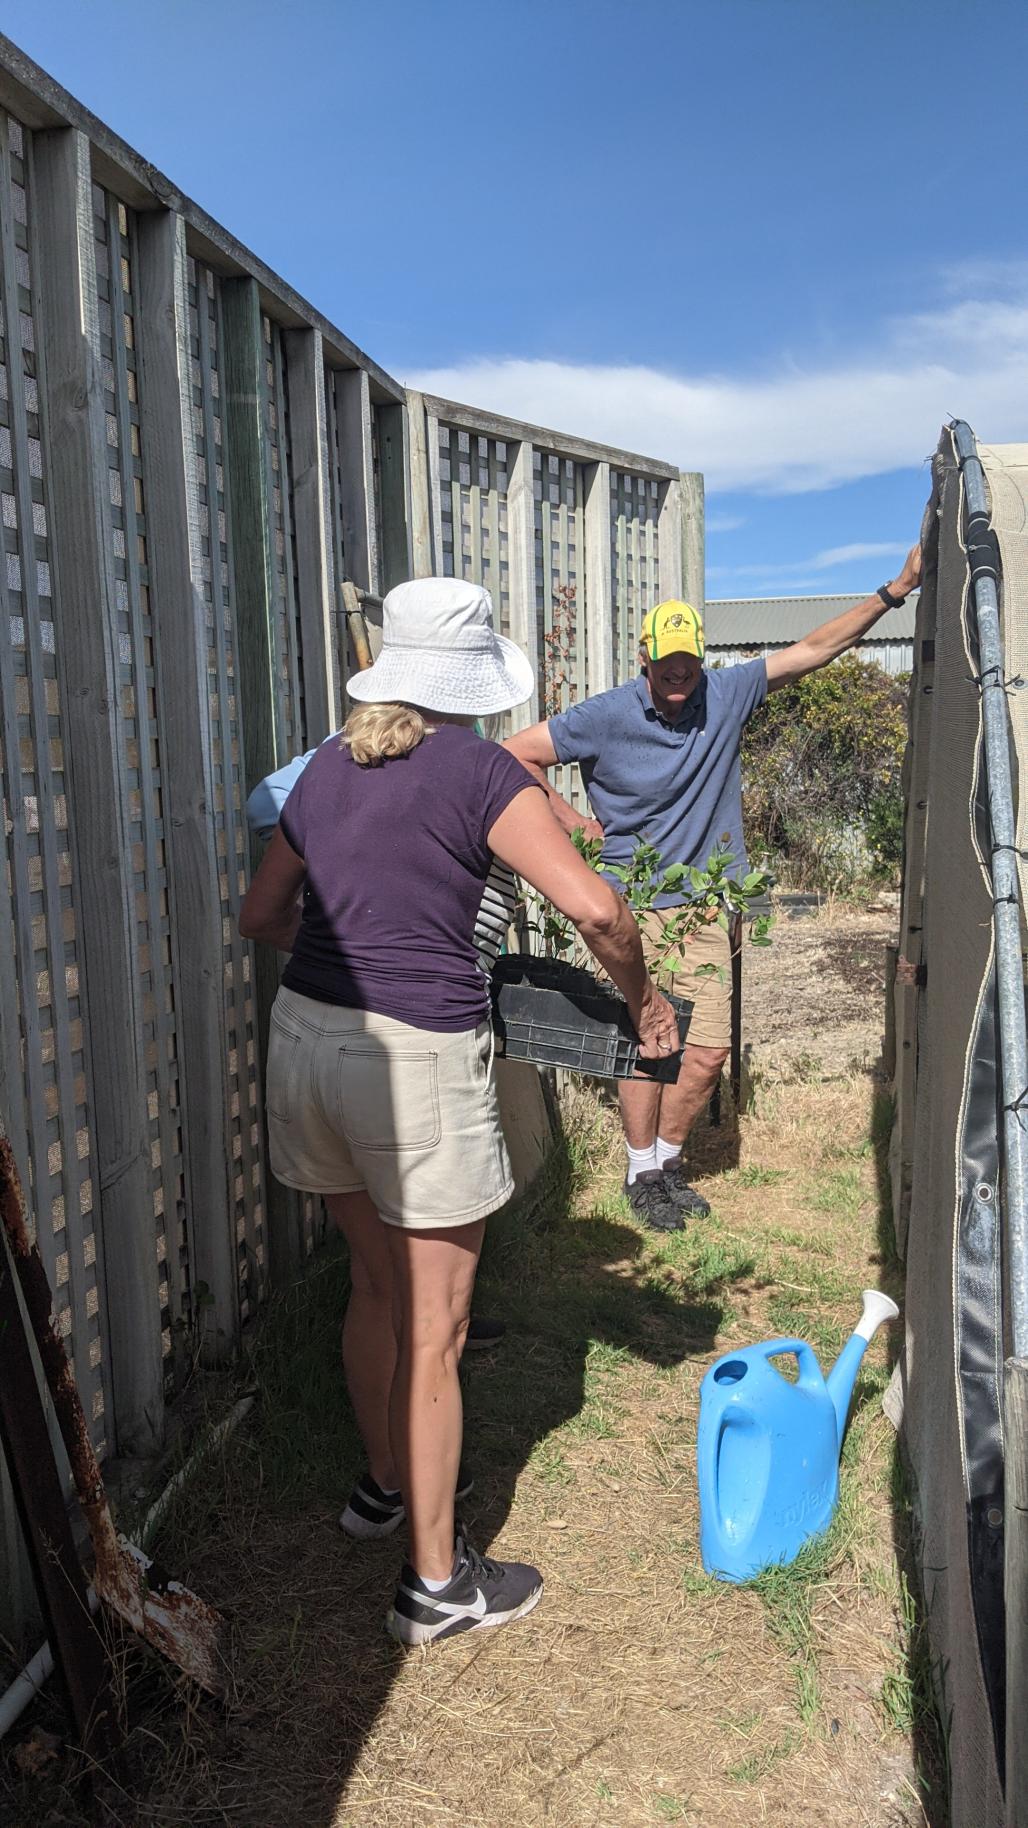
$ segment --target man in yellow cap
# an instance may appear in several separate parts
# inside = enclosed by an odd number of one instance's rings
[[[744,726],[769,692],[823,666],[860,640],[874,622],[918,585],[921,550],[913,547],[898,578],[868,599],[784,649],[735,666],[705,670],[703,620],[692,605],[676,600],[660,603],[646,615],[640,631],[639,676],[511,737],[506,745],[545,786],[558,821],[570,832],[583,825],[583,817],[552,788],[544,771],[558,763],[578,763],[594,818],[584,824],[587,835],[603,836],[603,871],[628,862],[641,836],[658,849],[664,869],[676,863],[703,868],[712,851],[727,838],[735,875],[746,869],[742,822],[740,748]],[[695,1002],[678,1083],[664,1086],[640,1080],[622,1081],[618,1090],[628,1157],[625,1193],[641,1219],[657,1230],[681,1229],[685,1215],[705,1216],[710,1207],[686,1179],[681,1153],[693,1121],[708,1101],[728,1053],[730,1034],[730,958],[728,933],[714,924],[693,940],[680,988]],[[688,898],[684,892],[658,897],[658,907],[670,908]],[[713,972],[691,975],[708,964]]]

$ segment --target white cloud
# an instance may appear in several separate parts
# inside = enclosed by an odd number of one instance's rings
[[[707,535],[726,533],[738,530],[745,525],[745,517],[725,514],[709,514],[705,515],[705,530]]]
[[[825,550],[808,562],[815,570],[826,570],[858,560],[875,557],[886,557],[896,554],[904,555],[908,549],[908,543],[900,542],[877,541],[873,542],[857,542]]]
[[[856,542],[851,544],[825,550],[811,557],[771,563],[748,563],[736,566],[721,564],[708,565],[706,574],[708,582],[727,592],[733,583],[747,595],[821,593],[833,594],[831,582],[823,574],[840,566],[877,557],[882,558],[905,554],[908,546],[903,542]]]
[[[609,366],[509,357],[482,359],[420,373],[411,384],[430,392],[631,450],[640,451],[704,472],[708,490],[747,489],[770,493],[803,492],[919,464],[935,446],[940,426],[952,413],[966,418],[989,443],[1025,438],[1028,422],[1024,377],[1028,360],[1028,269],[1023,263],[951,269],[944,277],[945,305],[897,318],[882,327],[876,344],[831,367],[792,360],[761,376],[671,374],[646,366]]]

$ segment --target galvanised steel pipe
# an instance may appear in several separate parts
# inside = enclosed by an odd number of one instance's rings
[[[1028,1034],[1026,1026],[1015,808],[1010,757],[1010,731],[997,589],[998,547],[991,525],[985,478],[973,433],[965,421],[954,421],[951,427],[963,477],[966,514],[965,529],[977,622],[991,850],[1001,1082],[1004,1111],[1004,1198],[1008,1286],[1014,1357],[1028,1358]]]

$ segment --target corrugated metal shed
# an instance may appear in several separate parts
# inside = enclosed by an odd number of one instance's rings
[[[785,645],[800,639],[816,627],[862,602],[867,598],[841,595],[722,600],[706,600],[705,627],[708,648],[761,648]],[[912,643],[918,592],[913,592],[899,609],[887,611],[868,633],[868,641],[874,644],[897,642]]]

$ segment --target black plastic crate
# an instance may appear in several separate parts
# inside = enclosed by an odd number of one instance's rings
[[[637,1039],[624,1000],[616,990],[584,970],[561,961],[512,953],[497,960],[491,974],[493,1021],[499,1055],[544,1066],[561,1067],[589,1076],[616,1079],[644,1076],[663,1082],[675,1082],[681,1066],[681,1051],[658,1060],[639,1059]],[[674,995],[667,999],[677,1012],[680,1040],[684,1043],[693,1005],[689,1000]]]

